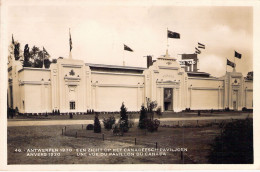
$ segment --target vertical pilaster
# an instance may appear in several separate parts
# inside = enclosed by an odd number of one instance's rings
[[[164,88],[162,87],[159,89],[161,90],[160,93],[160,101],[162,106],[161,107],[162,111],[164,111],[164,102],[163,104],[164,98]]]
[[[44,79],[42,79],[41,82],[41,112],[44,113],[45,107],[45,93],[44,90],[45,92],[44,87]]]

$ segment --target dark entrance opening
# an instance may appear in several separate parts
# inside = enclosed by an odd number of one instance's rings
[[[173,89],[171,88],[164,88],[164,110],[167,111],[172,111],[173,109],[173,102],[172,104],[173,100]]]

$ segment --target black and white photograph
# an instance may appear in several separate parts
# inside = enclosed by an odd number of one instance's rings
[[[5,135],[2,139],[4,144],[5,168],[32,165],[101,165],[136,165],[169,165],[168,168],[178,165],[184,166],[196,164],[219,165],[249,165],[248,168],[260,168],[256,164],[256,146],[254,142],[260,129],[255,129],[255,114],[256,99],[254,75],[255,51],[255,7],[253,3],[234,5],[220,4],[214,5],[207,3],[193,5],[173,3],[166,1],[157,2],[153,1],[96,1],[89,0],[81,1],[37,1],[33,0],[21,1],[10,0],[1,2],[1,84],[1,118]]]

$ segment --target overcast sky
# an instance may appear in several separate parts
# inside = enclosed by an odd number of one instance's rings
[[[133,6],[125,5],[115,6],[95,5],[73,5],[47,6],[41,5],[35,6],[13,6],[9,7],[7,13],[8,40],[11,44],[11,35],[14,34],[14,39],[22,44],[22,50],[27,42],[30,48],[34,45],[40,47],[44,46],[51,56],[51,58],[68,57],[69,53],[69,27],[71,31],[73,45],[72,54],[73,58],[83,60],[87,63],[91,63],[121,65],[124,57],[127,66],[135,66],[146,67],[146,59],[142,56],[153,55],[154,60],[161,55],[165,54],[167,46],[167,28],[172,31],[180,33],[182,39],[169,39],[169,55],[179,58],[177,54],[187,53],[194,53],[198,42],[205,44],[206,48],[199,56],[199,67],[200,71],[208,72],[214,76],[223,76],[226,70],[226,58],[234,62],[234,49],[242,54],[242,60],[236,59],[237,67],[237,71],[241,71],[244,75],[253,70],[253,7],[191,7],[169,6],[156,6],[142,5]],[[123,51],[123,44],[127,45],[135,51],[133,52]],[[228,67],[228,71],[232,71],[232,67]]]

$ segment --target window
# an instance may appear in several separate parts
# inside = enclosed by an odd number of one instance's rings
[[[71,101],[70,104],[70,110],[76,109],[75,108],[75,101]]]

